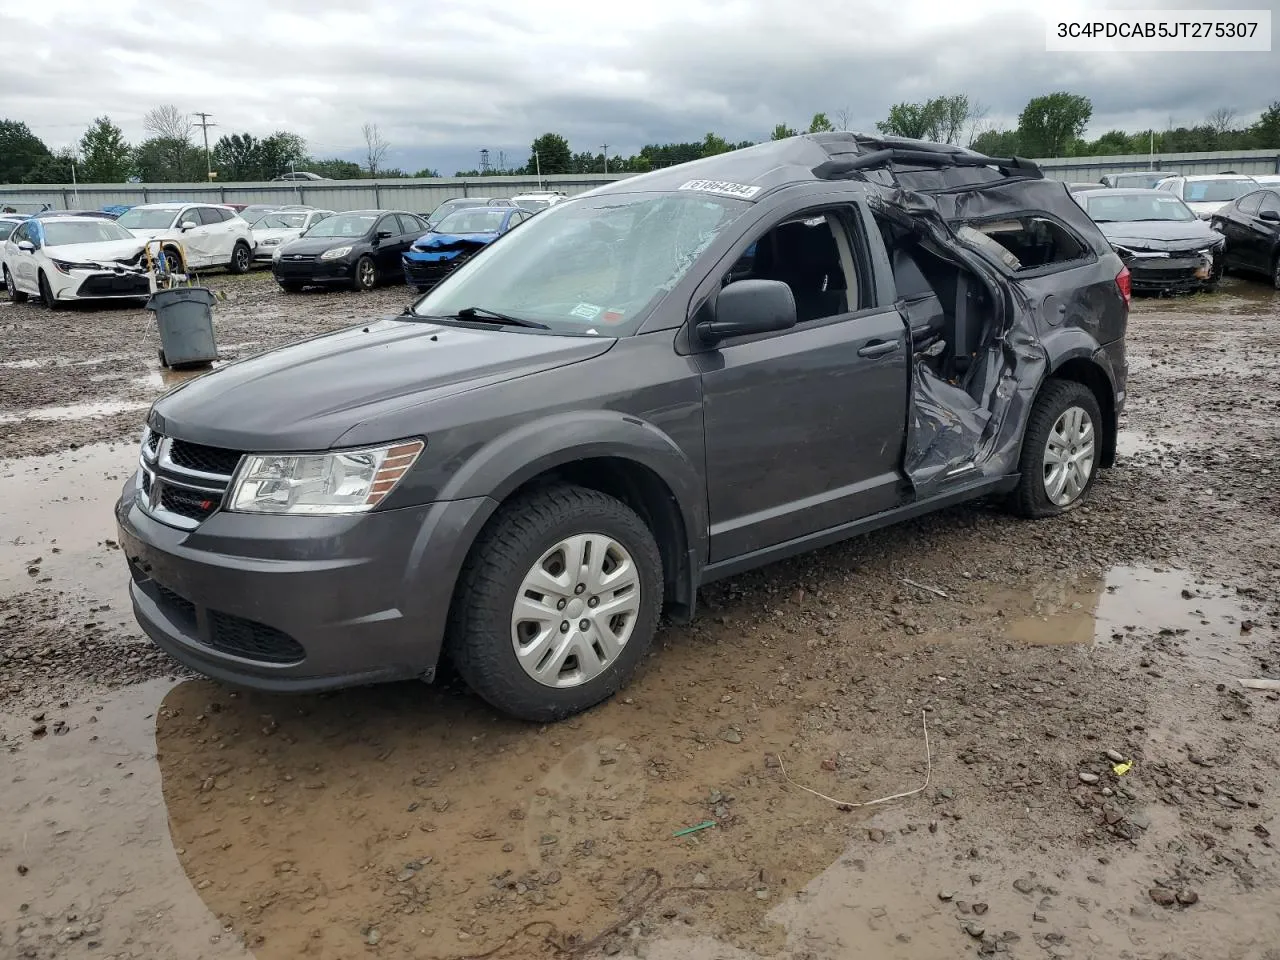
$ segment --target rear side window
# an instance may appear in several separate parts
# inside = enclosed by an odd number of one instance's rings
[[[1028,215],[1014,219],[966,224],[958,230],[958,235],[971,244],[985,250],[1015,272],[1032,271],[1054,266],[1073,264],[1089,257],[1090,251],[1083,241],[1061,224],[1046,217]]]
[[[1280,213],[1280,194],[1273,192],[1268,192],[1261,203],[1259,212],[1264,212],[1268,211],[1278,213]]]
[[[1251,214],[1256,214],[1259,210],[1260,205],[1265,192],[1259,191],[1239,199],[1238,208],[1242,213]]]

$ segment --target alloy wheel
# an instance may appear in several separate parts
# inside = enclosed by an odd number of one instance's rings
[[[565,538],[546,551],[528,571],[518,589],[511,617],[511,639],[517,660],[528,676],[544,686],[560,688],[579,686],[600,675],[618,659],[634,630],[642,604],[640,572],[629,551],[617,541],[600,533],[586,533]]]
[[[1077,406],[1070,406],[1059,416],[1050,432],[1043,458],[1043,473],[1045,492],[1049,500],[1057,506],[1064,507],[1077,500],[1087,486],[1094,467],[1096,434],[1092,420],[1085,410]]]

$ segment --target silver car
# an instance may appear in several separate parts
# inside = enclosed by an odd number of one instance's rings
[[[275,251],[282,245],[303,235],[311,226],[332,215],[334,210],[279,210],[265,215],[254,222],[252,229],[257,242],[254,259],[258,261],[270,262]]]

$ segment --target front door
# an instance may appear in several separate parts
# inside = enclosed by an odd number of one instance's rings
[[[1248,219],[1245,244],[1248,258],[1247,265],[1253,269],[1270,273],[1273,268],[1273,255],[1280,237],[1280,220],[1264,218],[1263,214],[1269,213],[1274,217],[1280,217],[1280,194],[1275,191],[1266,191],[1263,196],[1257,212]]]
[[[727,341],[698,355],[702,378],[711,562],[720,562],[890,509],[900,503],[905,490],[900,470],[907,416],[909,352],[903,318],[892,305],[875,304],[866,244],[855,209],[843,206],[791,215],[745,238],[743,253],[751,249],[748,268],[730,270],[725,281],[749,278],[781,280],[791,286],[797,307],[798,326],[786,331]]]
[[[199,207],[191,207],[185,209],[180,213],[174,226],[178,230],[185,257],[186,266],[193,268],[210,266],[213,262],[209,232],[211,228],[205,225]],[[195,224],[189,229],[182,229],[184,223]]]
[[[15,285],[19,290],[31,294],[39,294],[37,258],[35,253],[18,249],[18,243],[25,241],[30,242],[38,248],[43,244],[43,233],[39,220],[33,218],[22,223],[11,236],[9,250],[9,262]]]
[[[409,242],[404,241],[404,230],[395,214],[388,214],[380,219],[376,228],[374,254],[379,275],[384,278],[390,277],[402,272],[401,255],[408,248]],[[384,233],[390,234],[386,236],[378,236]]]

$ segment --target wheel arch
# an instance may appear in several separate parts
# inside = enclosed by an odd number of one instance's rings
[[[1103,434],[1099,460],[1100,465],[1105,468],[1112,467],[1116,460],[1118,425],[1115,392],[1112,378],[1107,369],[1097,360],[1094,351],[1074,351],[1054,362],[1040,388],[1051,379],[1075,382],[1088,388],[1097,401],[1103,418]]]
[[[440,499],[490,498],[495,514],[501,504],[530,489],[554,483],[572,483],[613,496],[634,509],[653,533],[663,560],[664,598],[670,615],[679,620],[693,617],[696,587],[706,549],[705,495],[699,498],[700,476],[677,445],[664,432],[641,420],[611,411],[597,411],[545,418],[523,426],[486,445],[455,472],[440,493]],[[466,548],[469,553],[479,536],[479,531]]]

